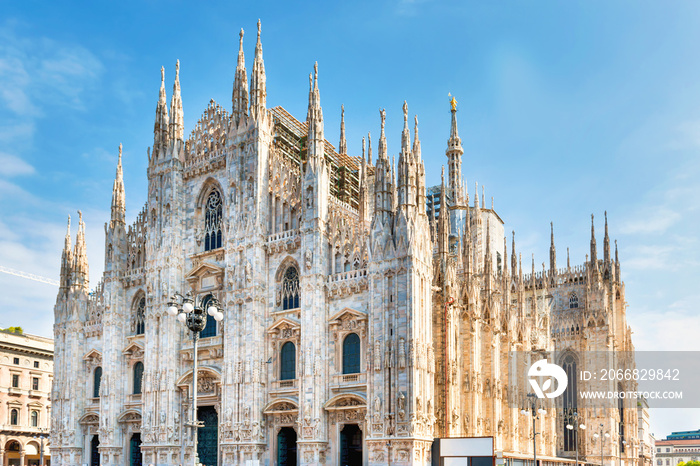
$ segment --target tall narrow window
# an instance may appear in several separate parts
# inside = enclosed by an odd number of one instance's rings
[[[343,342],[343,374],[352,374],[360,372],[360,337],[355,333],[350,333],[345,338]]]
[[[39,378],[37,377],[33,377],[32,380],[32,390],[36,390],[35,391],[39,390]]]
[[[13,409],[11,410],[10,419],[10,424],[13,425],[18,425],[18,419],[19,413],[17,409]]]
[[[218,190],[214,189],[209,195],[205,208],[204,245],[205,243],[204,250],[207,251],[222,247],[222,201],[221,196]]]
[[[142,394],[142,383],[143,377],[144,367],[143,363],[139,361],[134,365],[133,372],[133,394]]]
[[[202,301],[202,308],[206,314],[206,324],[205,328],[201,331],[200,336],[202,338],[211,337],[217,335],[217,324],[216,320],[212,316],[207,313],[207,309],[212,298],[212,294],[208,294]]]
[[[294,309],[299,308],[299,273],[295,266],[290,266],[285,272],[282,285],[282,292],[283,310]]]
[[[18,388],[19,386],[19,374],[12,374],[12,387],[14,388]]]
[[[39,415],[38,411],[35,411],[35,410],[31,412],[31,426],[34,427],[38,427],[38,421]]]
[[[94,371],[93,378],[93,397],[96,398],[100,396],[100,387],[101,383],[102,369],[101,367],[97,367]]]
[[[287,342],[281,347],[280,360],[280,368],[281,366],[280,380],[291,380],[296,378],[295,369],[295,364],[296,354],[295,345],[291,342]]]
[[[624,401],[622,398],[618,398],[618,404],[619,422],[618,429],[619,451],[623,454],[626,446],[625,437],[624,414]],[[618,384],[618,392],[621,393],[623,392],[623,388],[622,384]]]
[[[135,335],[141,335],[145,333],[145,313],[146,301],[145,296],[135,301],[135,307],[133,317],[133,331]]]
[[[566,429],[567,424],[575,426],[578,417],[573,414],[577,412],[577,398],[578,394],[577,387],[577,383],[576,360],[572,354],[568,354],[564,359],[562,366],[568,377],[568,384],[564,393],[563,400],[563,405],[564,421],[563,425],[564,443],[564,451],[575,451],[577,442],[576,435],[577,429]]]

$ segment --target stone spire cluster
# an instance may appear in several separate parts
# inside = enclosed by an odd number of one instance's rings
[[[347,155],[347,145],[345,131],[344,107],[345,105],[341,105],[341,118],[340,133],[340,137],[338,149],[339,154]]]
[[[85,224],[82,217],[82,212],[78,210],[79,220],[78,231],[76,235],[76,240],[72,254],[72,261],[70,270],[65,272],[70,272],[70,285],[73,290],[81,290],[87,292],[89,288],[89,268],[87,256],[87,251],[85,237]],[[70,237],[69,231],[66,236],[66,247],[69,247]],[[61,277],[61,282],[67,282],[67,278]],[[68,227],[70,230],[70,218]]]
[[[448,159],[448,187],[452,196],[455,205],[461,205],[464,201],[462,191],[462,183],[461,179],[462,167],[462,156],[464,152],[458,132],[456,112],[457,112],[457,101],[453,95],[450,102],[451,106],[451,122],[450,135],[447,144],[446,155]]]
[[[243,46],[244,29],[241,29],[239,35],[239,47],[237,63],[233,87],[232,98],[232,119],[237,125],[248,116],[248,108],[249,102],[247,76]]]
[[[170,124],[169,139],[174,142],[176,141],[183,142],[184,133],[183,110],[179,77],[180,63],[178,59],[176,62],[176,73],[173,85],[173,93],[171,97],[170,112]]]
[[[315,63],[313,75],[309,74],[309,100],[307,114],[308,133],[307,146],[308,147],[307,158],[314,168],[325,164],[325,146],[323,116],[320,100],[320,94],[318,84],[318,63]]]
[[[154,138],[152,156],[152,160],[155,160],[164,155],[167,149],[169,140],[169,121],[165,85],[165,72],[164,67],[161,67],[161,83],[159,91],[159,98],[156,109],[156,113],[154,127]]]
[[[65,293],[70,286],[72,278],[72,265],[73,261],[72,257],[70,227],[71,229],[71,218],[69,214],[67,224],[67,229],[64,242],[64,247],[62,252],[60,274],[60,289]]]
[[[266,79],[261,40],[261,23],[258,19],[257,28],[257,38],[254,61],[251,78],[250,91],[250,114],[253,119],[258,120],[263,117],[266,107]]]
[[[125,226],[125,193],[123,177],[122,160],[122,145],[120,142],[119,149],[118,162],[113,186],[111,210],[110,228],[114,228],[117,223]]]

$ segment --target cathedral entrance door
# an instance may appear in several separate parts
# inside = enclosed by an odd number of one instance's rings
[[[135,433],[131,436],[130,443],[130,466],[142,466],[141,441],[140,433]]]
[[[357,424],[346,424],[343,428],[340,434],[340,466],[362,465],[362,433]]]
[[[290,427],[283,427],[278,434],[277,439],[277,466],[297,466],[297,435],[295,430]]]
[[[91,442],[90,465],[91,466],[100,466],[100,457],[98,448],[100,443],[98,435],[93,435]]]
[[[203,422],[204,426],[198,429],[198,440],[197,451],[200,463],[205,466],[217,466],[218,462],[218,414],[213,406],[207,406],[198,408],[198,420]]]

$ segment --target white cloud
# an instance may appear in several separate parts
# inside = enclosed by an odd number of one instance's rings
[[[34,173],[35,171],[34,167],[18,157],[10,154],[0,152],[0,176],[5,176],[9,177],[23,175],[29,175]]]
[[[28,216],[18,216],[0,219],[0,265],[20,271],[34,274],[58,280],[60,271],[60,262],[66,228],[66,224],[62,222],[53,222]],[[57,290],[54,286],[11,275],[0,273],[0,290],[5,291],[6,304],[0,316],[0,327],[15,325],[22,326],[26,332],[50,337],[52,335],[53,311]],[[90,284],[93,289],[102,275],[104,255],[104,221],[110,214],[106,211],[87,211],[82,214],[86,225],[86,239],[88,258],[90,269]],[[71,239],[75,243],[77,227],[77,215],[72,214],[72,224]],[[55,209],[68,210],[63,205]]]
[[[621,223],[618,231],[622,234],[660,234],[665,232],[682,218],[681,213],[662,206],[651,206],[644,208],[642,212],[638,212]]]
[[[18,122],[16,121],[11,124],[0,126],[0,142],[9,143],[19,140],[20,141],[31,139],[34,133],[35,127],[33,121],[28,121]]]
[[[630,248],[627,259],[624,262],[624,268],[632,270],[645,270],[643,271],[671,269],[676,267],[677,261],[671,257],[679,251],[675,246],[669,245],[640,245],[635,247]]]
[[[14,27],[6,22],[0,30],[0,93],[0,97],[8,110],[18,117],[33,118],[42,115],[41,106],[50,103],[57,103],[79,109],[84,109],[83,99],[84,91],[97,83],[104,68],[101,62],[94,54],[84,47],[72,44],[63,44],[47,38],[33,38],[19,37],[15,32]]]
[[[652,351],[700,351],[700,343],[697,338],[697,329],[700,329],[700,316],[697,312],[697,306],[700,301],[700,294],[690,294],[668,304],[662,308],[650,309],[635,309],[635,312],[628,312],[628,320],[635,334],[633,341],[637,350]]]

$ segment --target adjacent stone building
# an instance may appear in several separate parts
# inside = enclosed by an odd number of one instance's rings
[[[700,430],[694,431],[686,431],[674,432],[665,439],[656,441],[655,446],[656,451],[655,456],[655,464],[658,466],[675,466],[682,462],[695,461],[700,461]]]
[[[520,411],[528,405],[527,383],[512,383],[509,361],[510,351],[528,351],[534,358],[556,350],[558,361],[573,376],[585,363],[585,350],[632,350],[617,250],[613,255],[606,225],[600,260],[592,225],[590,255],[584,264],[558,268],[553,233],[549,264],[524,270],[513,234],[509,250],[501,217],[475,192],[471,201],[462,178],[462,149],[453,99],[451,124],[445,123],[447,170],[440,185],[427,188],[416,117],[410,130],[407,104],[403,103],[403,128],[397,161],[390,155],[385,134],[386,111],[380,111],[378,144],[363,138],[362,154],[348,155],[343,117],[337,149],[326,140],[317,66],[309,77],[307,117],[300,121],[281,107],[267,108],[265,71],[259,25],[253,67],[248,86],[242,30],[230,112],[211,101],[189,136],[185,139],[178,63],[169,107],[163,70],[148,169],[148,201],[132,226],[125,223],[125,195],[120,154],[106,234],[104,278],[91,294],[82,218],[73,248],[68,230],[61,264],[61,284],[55,308],[56,370],[52,440],[56,465],[180,464],[192,461],[193,447],[186,424],[190,413],[193,348],[190,333],[165,311],[174,293],[190,291],[205,301],[210,294],[221,303],[225,316],[221,323],[209,318],[199,348],[198,418],[204,422],[196,448],[204,465],[281,464],[429,464],[434,437],[491,436],[510,464],[517,465],[532,457],[532,420]],[[538,459],[553,465],[575,457],[576,441],[566,426],[577,412],[578,420],[604,427],[616,440],[605,445],[606,464],[619,457],[623,438],[632,446],[622,453],[625,463],[637,459],[637,410],[589,408],[578,403],[573,386],[560,401],[541,405],[548,410],[536,422]],[[597,449],[591,437],[578,439],[582,459]],[[629,367],[635,361],[615,361],[615,367]]]
[[[44,465],[50,465],[50,454],[48,444],[48,430],[51,413],[51,388],[53,380],[53,340],[44,337],[0,331],[0,466],[40,466],[43,451]]]

